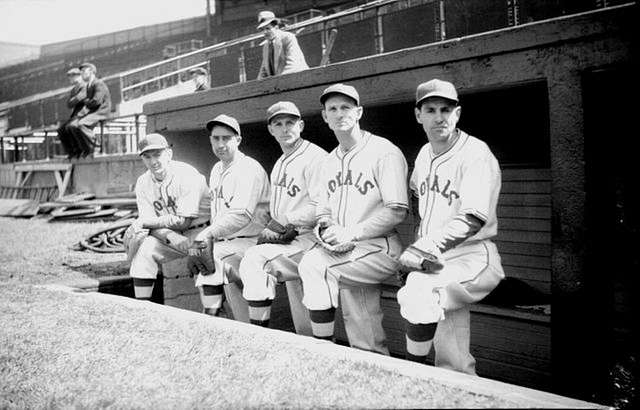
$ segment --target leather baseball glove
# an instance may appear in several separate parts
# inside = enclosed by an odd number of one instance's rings
[[[209,239],[204,241],[194,241],[188,251],[187,264],[188,269],[192,277],[198,274],[205,276],[213,274],[216,271],[213,256],[213,239]]]
[[[417,271],[427,273],[438,273],[444,266],[444,260],[440,251],[435,242],[427,238],[421,238],[411,245],[403,252],[399,258],[399,262],[405,270],[412,271]]]
[[[351,241],[332,243],[327,242],[323,237],[324,231],[332,225],[325,223],[318,223],[313,230],[317,243],[325,249],[333,253],[346,253],[352,251],[355,247],[355,243]]]
[[[258,237],[257,244],[271,243],[276,244],[288,244],[292,242],[298,234],[298,232],[293,224],[288,224],[284,227],[274,219],[271,219],[264,230],[260,234]]]
[[[137,253],[139,248],[144,240],[149,234],[149,229],[140,229],[136,224],[132,223],[125,232],[123,236],[123,243],[124,247],[127,257],[128,262],[131,262]]]

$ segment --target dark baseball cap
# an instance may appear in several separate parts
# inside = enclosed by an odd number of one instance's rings
[[[237,135],[241,135],[240,127],[238,121],[234,118],[224,114],[222,114],[208,121],[206,125],[206,129],[210,132],[215,125],[222,125],[230,128],[235,131]]]
[[[90,68],[95,74],[97,71],[97,69],[95,65],[91,63],[87,62],[83,62],[79,67],[81,70],[85,68]]]
[[[348,97],[356,101],[356,105],[360,105],[360,98],[358,93],[356,89],[352,86],[340,83],[329,86],[325,89],[320,97],[321,104],[324,104],[329,97],[334,94],[340,94]]]
[[[270,106],[267,110],[267,122],[270,122],[272,118],[278,115],[285,114],[291,115],[300,118],[301,115],[299,110],[294,103],[287,101],[280,101]]]
[[[139,155],[141,155],[147,151],[154,150],[165,149],[170,147],[165,137],[160,134],[156,133],[151,133],[140,139],[138,143]]]
[[[432,80],[422,83],[416,88],[416,106],[420,105],[425,99],[432,97],[441,97],[458,103],[458,95],[453,83],[437,79],[432,79]]]

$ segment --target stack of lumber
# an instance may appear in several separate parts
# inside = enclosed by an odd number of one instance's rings
[[[52,202],[44,202],[39,205],[39,214],[50,221],[78,221],[101,220],[112,221],[135,217],[136,209],[136,205],[135,196],[128,193],[115,196],[96,198],[92,193],[77,193],[79,194],[68,195]]]

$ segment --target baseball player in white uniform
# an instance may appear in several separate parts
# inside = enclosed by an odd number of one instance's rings
[[[324,194],[317,210],[317,222],[324,228],[321,240],[331,244],[354,243],[356,248],[346,253],[333,253],[322,247],[315,247],[303,257],[299,265],[299,271],[304,287],[303,303],[310,311],[313,334],[316,338],[333,339],[335,308],[341,303],[347,335],[351,346],[365,350],[388,354],[382,322],[382,313],[380,305],[380,283],[395,273],[399,266],[397,260],[403,248],[395,228],[406,216],[408,207],[407,188],[407,163],[401,151],[387,140],[360,129],[359,121],[363,113],[358,93],[351,85],[335,84],[325,89],[320,98],[323,118],[335,135],[339,144],[327,157],[323,165],[321,178]]]
[[[242,153],[238,148],[242,139],[240,127],[236,119],[226,115],[219,115],[205,125],[210,133],[210,142],[214,153],[219,160],[211,170],[209,186],[211,191],[211,225],[197,235],[195,242],[212,241],[215,270],[212,274],[197,274],[196,285],[200,291],[201,299],[205,313],[216,316],[223,303],[223,292],[225,293],[235,319],[248,322],[248,307],[241,295],[239,271],[239,265],[246,249],[256,244],[258,234],[263,230],[268,217],[269,185],[268,176],[263,168],[258,162]]]
[[[247,250],[240,266],[240,275],[244,284],[243,295],[248,302],[250,319],[252,323],[268,327],[272,303],[276,295],[276,286],[279,281],[286,283],[295,329],[298,334],[311,335],[311,327],[307,310],[301,305],[302,293],[297,268],[302,256],[316,245],[312,229],[315,224],[316,209],[323,185],[318,181],[320,166],[327,154],[325,150],[299,136],[305,126],[298,109],[293,103],[285,101],[273,104],[267,111],[268,130],[281,147],[283,154],[276,162],[270,175],[271,185],[270,216],[281,226],[287,226],[295,231],[292,240],[280,241],[281,236],[267,228],[263,232],[264,242]]]
[[[204,176],[191,166],[185,163],[172,160],[172,150],[163,136],[159,134],[149,134],[138,142],[139,152],[147,171],[137,179],[135,191],[138,211],[138,217],[132,224],[128,231],[133,235],[138,234],[138,243],[130,249],[130,274],[133,278],[135,295],[139,299],[150,299],[160,264],[186,256],[189,247],[196,234],[202,230],[209,221],[209,193]]]
[[[485,143],[456,128],[461,112],[455,87],[449,82],[435,79],[417,86],[415,116],[427,135],[428,141],[419,152],[410,180],[410,187],[419,200],[420,222],[418,240],[407,248],[400,258],[400,262],[409,272],[405,284],[399,291],[397,297],[403,318],[407,320],[407,359],[424,362],[433,344],[435,348],[435,365],[475,375],[475,361],[469,351],[470,339],[470,321],[469,304],[479,301],[495,288],[504,275],[497,249],[490,239],[497,234],[496,208],[501,184],[501,174],[497,160]]]

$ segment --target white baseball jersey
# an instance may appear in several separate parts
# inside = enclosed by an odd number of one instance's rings
[[[211,225],[215,225],[217,218],[228,213],[238,213],[247,215],[251,220],[249,224],[238,231],[230,235],[230,238],[242,236],[251,236],[258,235],[264,228],[266,222],[270,188],[266,172],[262,166],[252,158],[238,151],[233,162],[225,169],[221,160],[212,167],[210,176],[211,204]]]
[[[319,205],[317,216],[321,217],[330,216],[334,222],[348,228],[365,220],[383,207],[397,207],[408,208],[408,198],[406,186],[407,164],[402,152],[390,141],[362,130],[363,136],[362,140],[347,152],[343,153],[338,145],[328,156],[323,167],[322,181],[324,185],[326,197],[324,203]]]
[[[167,174],[163,181],[156,181],[149,170],[137,179],[135,190],[139,217],[144,218],[171,215],[194,218],[192,225],[200,224],[209,218],[209,207],[210,199],[205,177],[189,164],[177,161],[171,161],[168,166]]]
[[[501,175],[498,163],[488,146],[480,140],[459,130],[459,138],[447,151],[438,155],[434,155],[430,143],[423,146],[416,159],[415,166],[410,179],[410,187],[419,198],[419,211],[421,219],[420,236],[437,235],[447,223],[460,214],[471,214],[484,222],[483,228],[466,241],[487,239],[497,235],[497,222],[496,209],[501,183]]]
[[[311,142],[304,140],[294,151],[279,158],[272,169],[271,176],[271,192],[270,209],[271,217],[283,225],[290,223],[298,227],[313,227],[315,220],[315,210],[322,193],[322,185],[319,180],[322,161],[326,158],[327,152]]]

